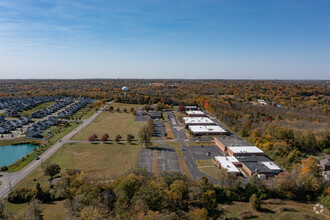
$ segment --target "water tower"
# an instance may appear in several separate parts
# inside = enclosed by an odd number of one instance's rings
[[[122,91],[124,91],[124,102],[126,99],[126,91],[128,91],[128,87],[124,86],[123,88],[122,86]]]

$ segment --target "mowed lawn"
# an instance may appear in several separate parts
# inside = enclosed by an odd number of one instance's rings
[[[135,116],[129,112],[130,108],[132,107],[136,109],[138,105],[123,104],[119,103],[115,103],[110,105],[114,107],[114,111],[111,112],[107,110],[103,112],[93,121],[89,125],[71,139],[74,140],[87,141],[89,136],[96,134],[100,138],[105,133],[109,134],[109,139],[114,140],[116,135],[120,134],[125,141],[127,137],[127,134],[131,134],[135,136],[134,140],[138,140],[138,134],[141,127],[147,123],[145,122],[135,121]],[[128,109],[126,113],[122,110],[125,108]],[[115,111],[119,106],[120,112]]]
[[[85,176],[98,179],[112,180],[119,176],[131,168],[138,167],[140,156],[141,146],[136,144],[128,144],[124,143],[122,144],[110,143],[105,144],[99,143],[100,144],[82,143],[69,143],[71,144],[66,144],[60,149],[47,161],[43,163],[45,164],[48,162],[59,164],[63,173],[67,169],[77,169],[82,171]],[[35,187],[36,182],[32,180],[37,179],[40,183],[42,187],[49,187],[48,178],[44,176],[41,165],[33,171],[25,178],[14,187],[15,188]]]

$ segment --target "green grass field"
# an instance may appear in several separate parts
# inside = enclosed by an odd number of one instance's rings
[[[96,110],[97,106],[95,104],[91,103],[89,104],[88,104],[83,108],[77,111],[72,117],[77,118],[75,117],[80,118],[81,116],[81,120],[84,120],[90,118],[95,112],[96,114]]]
[[[9,170],[9,172],[13,172],[21,170],[23,168],[37,157],[47,150],[50,147],[70,132],[81,124],[82,123],[76,123],[72,122],[71,121],[70,126],[66,127],[57,126],[53,126],[50,128],[51,132],[55,135],[52,137],[47,140],[27,139],[26,138],[22,139],[22,141],[24,140],[32,142],[37,142],[41,144],[44,144],[44,147],[40,148],[37,149],[37,151],[33,151],[27,156],[16,161],[15,163],[8,166]],[[59,132],[57,133],[55,134],[55,132]]]
[[[313,210],[315,203],[306,203],[302,202],[286,201],[269,199],[269,200],[262,201],[262,211],[256,211],[251,208],[249,203],[241,202],[233,202],[232,204],[224,205],[220,205],[224,212],[224,216],[229,219],[242,219],[242,212],[247,211],[252,213],[255,217],[250,219],[280,220],[303,219],[309,220],[324,219],[328,219],[330,218],[320,214],[317,215]],[[324,208],[324,214],[330,217],[330,212]]]
[[[111,111],[106,111],[102,112],[99,116],[80,132],[71,139],[74,140],[78,140],[87,141],[89,136],[96,134],[100,138],[102,134],[107,133],[109,134],[109,139],[114,141],[116,134],[120,134],[125,141],[127,134],[132,134],[136,137],[133,139],[138,140],[138,133],[141,127],[147,123],[145,122],[135,122],[135,116],[131,113],[129,113],[129,109],[132,107],[136,109],[139,105],[134,105],[118,103],[113,103],[114,111],[110,112]],[[116,109],[118,107],[122,110],[119,112],[117,112]],[[123,112],[124,107],[127,109],[127,113]]]
[[[61,167],[63,173],[67,169],[80,169],[88,177],[99,179],[111,180],[119,176],[124,172],[133,167],[137,167],[139,162],[141,146],[133,144],[108,144],[74,143],[66,144],[61,148],[47,161],[44,164],[48,162],[59,164]],[[49,183],[48,178],[43,175],[42,167],[39,166],[13,188],[34,187],[36,183],[32,180],[37,179],[40,183],[42,187],[49,187]]]
[[[218,178],[219,168],[215,167],[214,163],[210,160],[196,160],[196,164],[199,170],[207,175],[212,176],[210,177]]]

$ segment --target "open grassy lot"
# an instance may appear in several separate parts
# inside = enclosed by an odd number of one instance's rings
[[[67,127],[62,126],[61,124],[57,126],[52,126],[50,129],[53,135],[52,137],[47,140],[27,139],[22,139],[24,140],[28,140],[31,142],[36,142],[43,146],[44,147],[39,147],[36,151],[32,151],[31,153],[24,157],[18,160],[13,164],[7,167],[10,169],[7,171],[12,172],[17,171],[22,169],[23,168],[37,157],[47,150],[50,147],[70,132],[74,129],[80,125],[80,123],[71,122]]]
[[[21,117],[28,116],[26,115],[31,115],[33,112],[41,110],[45,108],[47,108],[56,103],[55,101],[49,101],[51,102],[46,102],[39,105],[31,109],[23,111],[19,113]]]
[[[97,106],[93,103],[89,103],[91,104],[88,104],[83,108],[77,111],[72,117],[77,118],[83,120],[87,119],[93,115],[95,113],[96,113]]]
[[[32,142],[33,140],[23,137],[17,137],[19,138],[9,139],[1,139],[0,137],[0,146],[9,145],[15,144],[24,143]]]
[[[211,176],[215,178],[218,178],[219,168],[216,167],[212,161],[213,160],[196,160],[196,165],[197,165],[199,170],[207,175]]]
[[[135,121],[135,116],[131,113],[129,113],[129,109],[132,107],[136,109],[139,105],[134,105],[118,103],[113,103],[115,104],[110,105],[114,107],[114,111],[110,112],[111,111],[106,111],[102,112],[99,116],[80,132],[75,136],[74,136],[72,140],[80,140],[84,141],[88,140],[88,137],[95,134],[100,138],[102,134],[107,133],[109,134],[109,139],[114,140],[116,135],[119,134],[126,140],[127,134],[133,134],[136,141],[138,138],[138,133],[141,127],[147,123],[144,122]],[[127,113],[123,112],[123,108],[127,108]],[[120,112],[115,111],[119,106]]]
[[[64,201],[55,201],[55,202],[47,204],[42,204],[42,208],[43,212],[42,212],[44,220],[61,220],[66,219],[69,217],[65,214],[67,213],[67,209],[65,209],[64,205]],[[28,208],[28,204],[27,203],[19,204],[15,204],[7,202],[6,203],[6,208],[8,212],[9,212],[11,216],[21,216],[25,214]]]
[[[303,203],[291,201],[287,201],[275,200],[272,199],[263,201],[262,207],[262,211],[255,211],[250,207],[249,203],[239,202],[234,202],[228,205],[221,205],[224,211],[224,216],[230,219],[243,219],[243,212],[249,212],[256,217],[252,217],[249,219],[259,219],[272,220],[278,219],[282,220],[301,219],[311,220],[322,219],[328,219],[330,218],[320,214],[318,215],[312,210],[315,204],[311,203]],[[330,217],[330,212],[324,208],[324,214]]]
[[[63,172],[67,169],[78,169],[84,172],[85,176],[100,179],[112,180],[124,172],[133,167],[138,167],[141,147],[140,145],[130,144],[106,144],[76,143],[69,143],[71,144],[66,144],[61,148],[49,159],[44,164],[48,162],[59,164],[61,167]],[[34,179],[37,179],[40,183],[42,187],[49,187],[49,182],[43,174],[42,167],[39,166],[13,188],[35,187]]]

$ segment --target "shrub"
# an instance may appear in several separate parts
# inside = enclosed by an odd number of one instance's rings
[[[120,140],[121,138],[122,140],[122,137],[119,133],[117,136],[116,134],[115,141],[115,142],[119,142]]]
[[[127,137],[127,142],[130,143],[133,141],[134,137],[134,135],[130,134],[128,134]]]
[[[253,208],[255,210],[259,210],[261,207],[261,203],[260,198],[258,198],[256,194],[253,194],[250,199],[250,204],[252,209]]]
[[[8,201],[12,203],[21,203],[30,202],[35,196],[35,191],[31,189],[20,189],[16,190],[11,191],[8,196]]]

